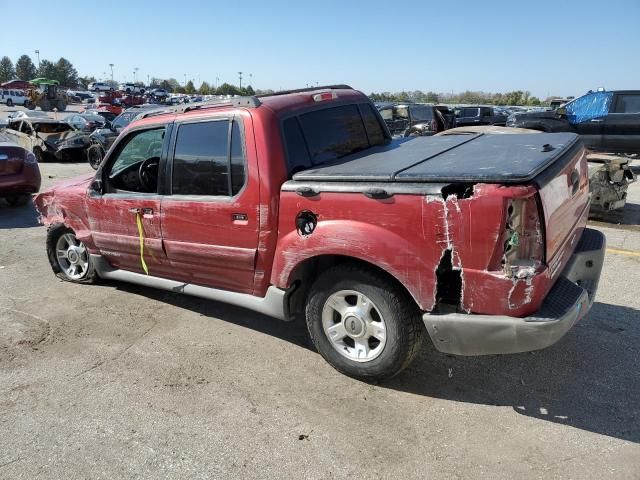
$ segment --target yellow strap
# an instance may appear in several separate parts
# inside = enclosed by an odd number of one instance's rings
[[[136,214],[136,221],[138,230],[140,247],[140,255],[141,265],[145,273],[149,276],[148,268],[144,259],[144,236],[142,222],[142,218],[139,210]]]

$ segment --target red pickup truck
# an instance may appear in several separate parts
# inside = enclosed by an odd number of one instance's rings
[[[129,125],[119,136],[95,175],[67,181],[37,196],[35,203],[48,229],[47,250],[53,271],[64,280],[89,283],[99,278],[121,280],[236,304],[286,321],[303,315],[316,348],[333,367],[350,376],[372,380],[396,375],[412,361],[427,331],[437,350],[453,354],[472,355],[522,352],[550,346],[588,312],[596,292],[606,244],[601,232],[585,228],[589,206],[587,162],[581,141],[572,133],[524,135],[470,135],[392,139],[382,119],[367,96],[346,86],[331,86],[161,110]]]

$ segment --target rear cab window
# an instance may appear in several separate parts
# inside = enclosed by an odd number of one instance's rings
[[[640,94],[618,94],[614,113],[640,113]]]
[[[287,154],[287,161],[289,177],[298,172],[345,156],[374,146],[386,144],[389,140],[374,108],[368,103],[335,106],[303,113],[283,120],[283,132]]]

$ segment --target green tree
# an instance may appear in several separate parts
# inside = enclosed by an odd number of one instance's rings
[[[236,87],[225,82],[217,89],[216,94],[221,95],[239,95],[241,94],[240,90]]]
[[[15,65],[17,79],[18,78],[22,80],[28,81],[36,77],[37,70],[30,57],[27,54],[20,56]]]
[[[16,72],[12,62],[9,57],[5,56],[0,60],[0,82],[5,82],[16,78]]]
[[[56,79],[57,74],[56,67],[54,63],[48,60],[44,59],[40,63],[40,65],[37,71],[37,76],[50,79]]]
[[[194,94],[196,91],[195,87],[192,81],[190,79],[185,86],[184,89],[184,90],[186,94]]]
[[[78,86],[86,90],[87,89],[89,84],[95,82],[96,78],[92,76],[87,76],[85,77],[78,77]]]
[[[55,79],[59,81],[61,86],[74,87],[78,84],[78,76],[77,71],[69,61],[62,56],[55,65],[56,75]]]
[[[202,95],[209,95],[211,91],[211,88],[207,81],[203,81],[201,85],[198,90],[198,93]]]
[[[168,92],[173,92],[173,85],[167,80],[161,80],[159,84],[160,87]]]
[[[249,85],[244,89],[245,91],[245,95],[250,96],[256,95],[256,93],[252,87],[253,86]]]

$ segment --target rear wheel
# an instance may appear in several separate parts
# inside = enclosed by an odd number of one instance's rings
[[[399,373],[410,364],[421,346],[424,329],[420,318],[419,311],[412,298],[393,280],[373,269],[351,264],[336,266],[322,273],[311,289],[306,309],[306,322],[311,338],[319,353],[337,370],[352,377],[370,381],[391,377]]]
[[[93,283],[97,277],[90,255],[84,243],[78,240],[74,231],[62,224],[53,224],[49,229],[47,233],[47,253],[51,267],[55,274],[62,280],[79,283]]]
[[[11,98],[7,99],[6,104],[8,107],[12,107],[13,106],[13,102]]]
[[[66,110],[67,104],[64,100],[60,99],[57,102],[57,108],[59,112],[63,112]]]
[[[8,196],[5,198],[8,204],[13,207],[17,207],[26,205],[29,201],[30,199],[30,195],[26,194],[23,194],[19,195],[14,195]]]
[[[40,100],[40,107],[42,111],[50,111],[51,109],[51,105],[48,99],[44,98]]]

